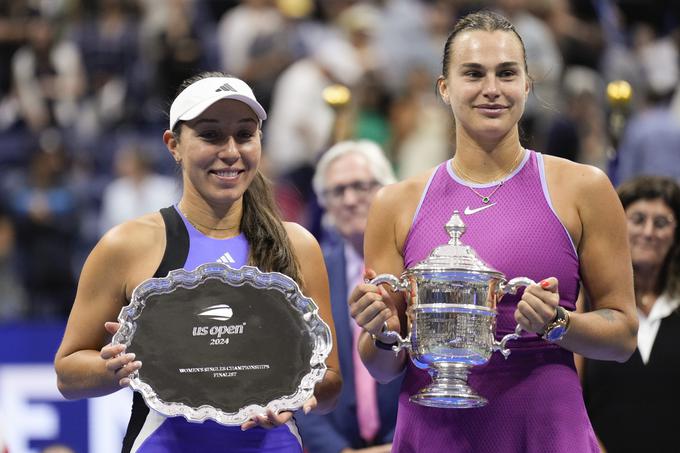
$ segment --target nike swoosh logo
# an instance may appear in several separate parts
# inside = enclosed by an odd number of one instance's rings
[[[492,204],[484,205],[478,208],[472,209],[468,206],[465,208],[464,213],[466,215],[471,215],[479,212],[491,207],[495,205],[497,203],[490,203]]]

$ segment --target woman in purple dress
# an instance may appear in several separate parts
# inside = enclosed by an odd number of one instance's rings
[[[531,86],[522,40],[508,20],[492,12],[479,12],[462,18],[448,37],[444,50],[443,72],[437,83],[442,100],[451,107],[455,120],[456,153],[452,159],[419,176],[382,189],[375,198],[369,215],[365,244],[366,278],[382,272],[397,275],[428,257],[432,250],[450,239],[443,227],[455,209],[460,212],[467,227],[463,242],[472,247],[483,261],[509,277],[526,276],[538,282],[516,296],[505,296],[497,308],[497,337],[512,332],[518,323],[524,331],[520,339],[508,343],[513,352],[507,360],[495,353],[488,363],[472,368],[469,385],[489,401],[485,407],[467,409],[445,409],[425,407],[409,402],[410,396],[429,383],[429,374],[413,365],[404,351],[396,355],[390,349],[391,337],[380,334],[385,321],[390,329],[407,333],[404,297],[369,284],[358,285],[350,297],[351,314],[364,331],[359,348],[365,364],[379,381],[388,382],[405,371],[393,448],[394,452],[593,452],[600,451],[585,409],[572,352],[598,359],[624,361],[634,352],[637,327],[625,215],[607,175],[594,168],[522,148],[517,127]],[[575,313],[575,303],[582,285],[591,301],[592,312]]]

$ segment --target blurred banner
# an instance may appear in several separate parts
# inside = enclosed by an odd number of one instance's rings
[[[53,359],[63,334],[65,322],[39,323],[22,323],[0,324],[0,407],[0,431],[11,453],[38,453],[48,446],[57,444],[67,446],[77,453],[118,453],[121,449],[122,438],[126,429],[131,410],[132,390],[125,389],[104,397],[67,402],[60,394],[56,386],[56,377],[53,366]]]

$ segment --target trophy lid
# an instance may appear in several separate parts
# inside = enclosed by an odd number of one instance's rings
[[[505,278],[502,273],[490,267],[480,259],[472,248],[462,243],[460,239],[466,229],[466,227],[456,209],[450,219],[446,224],[445,227],[451,238],[447,244],[436,247],[427,258],[406,271],[409,272],[433,274],[442,273],[446,273],[451,271],[467,273],[476,273],[491,274],[492,277]]]

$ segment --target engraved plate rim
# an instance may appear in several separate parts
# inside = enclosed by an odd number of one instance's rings
[[[222,263],[215,262],[201,265],[192,271],[181,269],[170,271],[166,277],[148,279],[138,285],[133,291],[130,303],[121,309],[118,319],[120,327],[117,333],[113,336],[112,343],[130,345],[136,329],[136,320],[140,316],[148,297],[169,293],[178,288],[193,289],[209,279],[216,279],[235,287],[246,285],[259,289],[273,289],[283,294],[292,307],[300,313],[302,321],[308,328],[314,340],[313,350],[310,361],[310,372],[303,376],[295,393],[270,401],[267,406],[249,405],[236,412],[228,413],[209,404],[194,408],[181,403],[164,401],[160,399],[150,385],[140,379],[138,371],[132,374],[130,380],[130,387],[141,394],[149,407],[165,416],[184,416],[189,422],[203,422],[210,419],[227,426],[241,425],[256,414],[264,414],[268,408],[276,412],[296,409],[313,396],[314,385],[322,379],[327,368],[325,361],[332,348],[332,340],[330,328],[319,315],[317,303],[302,293],[297,282],[284,274],[277,272],[264,272],[253,266],[243,266],[237,269]]]

